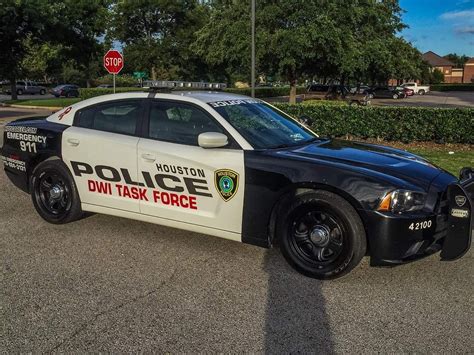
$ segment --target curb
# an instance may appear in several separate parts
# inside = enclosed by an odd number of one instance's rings
[[[57,111],[63,109],[63,107],[45,106],[30,106],[24,105],[6,104],[2,104],[3,107],[21,108],[30,109],[40,109]]]

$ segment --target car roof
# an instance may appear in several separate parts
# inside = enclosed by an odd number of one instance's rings
[[[181,96],[191,97],[206,103],[219,101],[236,100],[249,99],[249,97],[247,96],[236,94],[226,92],[208,91],[185,91],[181,92],[177,91],[173,93]]]
[[[114,94],[102,95],[83,100],[55,113],[48,117],[48,121],[72,125],[72,118],[77,110],[96,104],[103,103],[116,100],[133,99],[152,97],[156,99],[165,99],[170,100],[177,99],[181,101],[186,101],[193,102],[199,101],[203,103],[207,103],[219,101],[238,100],[255,100],[247,96],[223,92],[217,92],[189,91],[166,93],[157,93],[153,94],[149,92],[133,91],[131,92],[120,93]]]

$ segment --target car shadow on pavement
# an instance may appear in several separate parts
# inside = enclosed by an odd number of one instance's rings
[[[264,267],[268,275],[268,288],[265,327],[265,353],[333,353],[334,350],[328,316],[326,312],[325,301],[322,291],[323,282],[303,276],[292,269],[283,258],[277,246],[265,252]]]

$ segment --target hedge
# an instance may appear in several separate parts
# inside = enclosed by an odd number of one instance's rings
[[[433,91],[474,91],[474,83],[465,83],[463,84],[434,84],[430,86],[430,90]]]
[[[255,90],[255,96],[258,98],[264,98],[282,96],[289,96],[290,92],[290,87],[256,87]],[[224,91],[232,93],[244,95],[251,96],[251,88],[226,88]],[[306,91],[306,87],[297,87],[297,94],[304,94]]]
[[[452,109],[417,107],[362,107],[315,105],[302,105],[276,104],[276,106],[294,117],[305,115],[313,119],[312,127],[314,131],[323,136],[338,137],[352,136],[364,139],[369,138],[376,138],[391,141],[399,141],[407,143],[414,141],[432,141],[440,143],[455,143],[474,144],[474,109],[466,108],[456,108]]]
[[[79,95],[82,100],[87,99],[98,96],[103,95],[112,94],[113,92],[113,88],[83,88],[79,89]],[[143,88],[135,87],[117,87],[116,89],[116,93],[130,92],[135,91],[144,91],[144,89]]]
[[[290,87],[262,87],[260,88],[256,88],[255,91],[256,97],[263,98],[282,96],[288,96],[290,91]],[[80,95],[81,99],[86,99],[97,96],[109,94],[113,93],[113,89],[109,88],[84,88],[80,90]],[[251,95],[251,88],[228,88],[223,90],[226,92],[244,95],[249,96]],[[134,87],[116,87],[116,93],[124,92],[139,91],[143,91],[148,90],[144,88]],[[303,87],[297,87],[297,94],[302,94],[306,92],[306,89]],[[177,88],[176,91],[189,91],[189,89],[183,88]]]

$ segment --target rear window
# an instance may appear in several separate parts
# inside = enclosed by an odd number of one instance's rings
[[[121,101],[102,104],[80,110],[76,113],[75,120],[75,126],[114,133],[131,135],[135,135],[137,124],[142,112],[141,100],[135,100],[131,101],[123,100]]]

